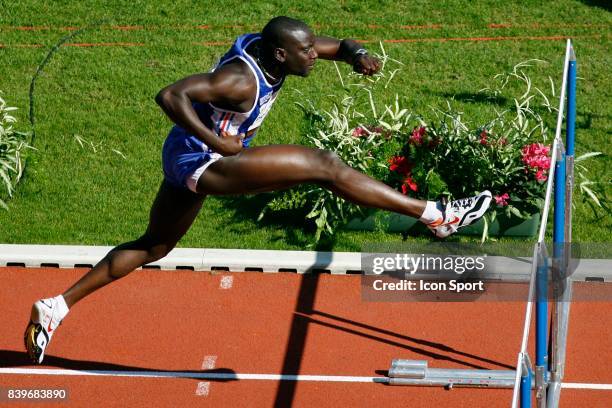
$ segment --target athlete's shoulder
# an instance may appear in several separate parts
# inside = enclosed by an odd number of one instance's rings
[[[210,79],[216,89],[220,91],[228,102],[241,104],[244,101],[251,101],[257,91],[257,81],[244,61],[238,60],[221,66],[210,74]]]
[[[217,67],[211,74],[211,75],[215,80],[225,82],[232,83],[236,86],[256,86],[256,81],[247,63],[241,59],[237,59]]]

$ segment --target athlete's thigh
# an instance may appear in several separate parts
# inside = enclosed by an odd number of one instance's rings
[[[237,155],[222,158],[211,165],[198,180],[198,191],[207,194],[237,194],[252,193],[287,188],[299,183],[308,182],[315,182],[324,177],[327,170],[324,165],[326,157],[331,157],[329,153],[320,150],[297,145],[270,145],[246,149]]]
[[[192,224],[200,210],[205,196],[194,193],[184,188],[177,187],[164,180],[161,185],[150,212],[149,224],[147,230],[146,235],[154,240],[169,243],[176,243],[188,230]]]

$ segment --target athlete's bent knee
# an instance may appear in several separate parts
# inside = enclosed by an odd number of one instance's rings
[[[149,247],[148,252],[147,263],[153,262],[163,258],[168,255],[169,252],[174,248],[173,244],[163,243],[159,244]]]
[[[320,150],[317,152],[319,164],[319,169],[321,170],[323,177],[323,181],[329,182],[333,182],[336,178],[338,176],[339,170],[346,166],[346,165],[335,152],[324,150]]]
[[[139,266],[156,261],[166,256],[175,246],[176,242],[157,238],[147,233],[134,241],[123,244],[113,249],[110,254],[113,258],[122,257],[136,257],[133,259],[139,258],[138,263],[142,263]]]

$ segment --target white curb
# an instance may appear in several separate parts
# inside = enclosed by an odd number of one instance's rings
[[[342,252],[290,251],[221,249],[176,248],[165,257],[147,266],[166,270],[181,269],[190,269],[196,271],[222,270],[232,272],[258,271],[265,272],[292,272],[300,274],[312,272],[324,272],[341,275],[362,273],[362,253]],[[82,266],[93,266],[113,248],[109,246],[30,245],[0,244],[0,266],[21,266],[30,267],[53,266],[64,268],[70,268]],[[487,261],[487,271],[484,278],[508,281],[528,281],[531,268],[531,260],[527,258],[517,258],[490,256]],[[573,276],[574,281],[597,281],[612,282],[612,260],[604,259],[581,259]]]

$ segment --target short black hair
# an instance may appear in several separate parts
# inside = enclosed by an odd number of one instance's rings
[[[273,18],[266,24],[261,33],[263,43],[265,47],[283,47],[288,33],[298,31],[311,31],[310,27],[305,22],[285,16],[279,16]]]

